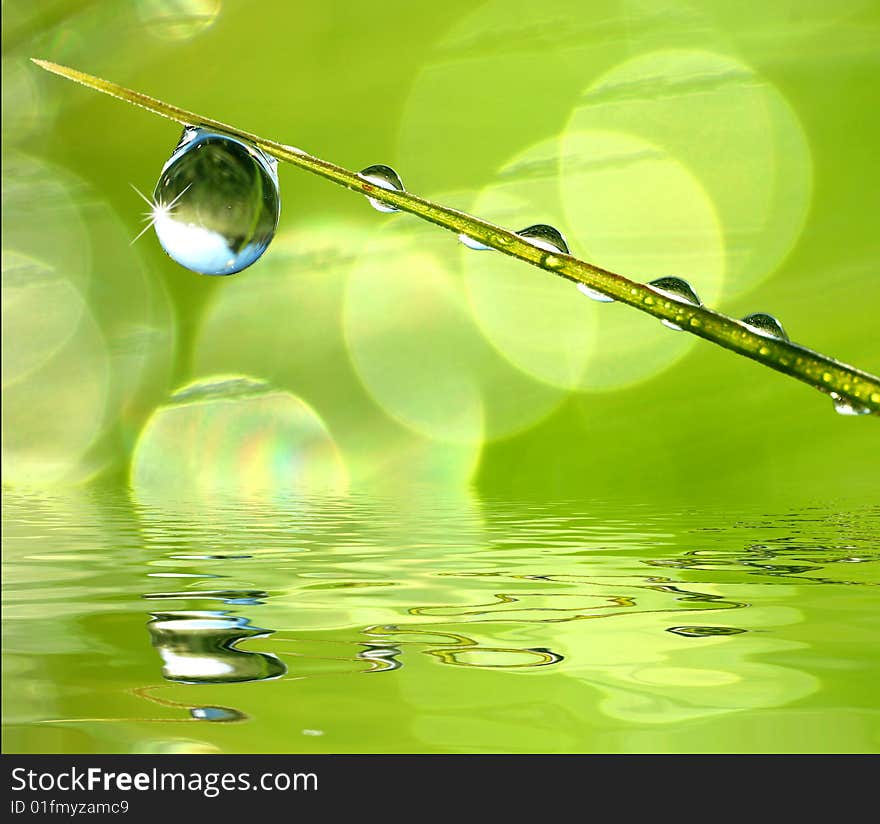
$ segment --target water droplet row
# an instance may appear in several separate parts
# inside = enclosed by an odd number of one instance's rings
[[[232,275],[250,266],[264,254],[275,234],[280,213],[280,195],[276,160],[243,140],[206,128],[187,126],[161,173],[153,194],[148,217],[165,252],[181,266],[205,275]],[[535,224],[519,230],[516,234],[537,248],[550,253],[542,262],[548,269],[563,265],[556,254],[569,255],[569,245],[559,230],[547,224]],[[673,302],[699,307],[703,305],[694,288],[685,279],[669,276],[652,280],[647,284],[656,294]],[[395,169],[381,163],[363,168],[357,176],[372,185],[390,191],[405,192],[404,184]],[[742,318],[742,324],[760,336],[788,342],[789,337],[778,318],[759,311]],[[856,416],[871,413],[869,408],[835,392],[828,393],[838,414]],[[613,298],[578,282],[577,289],[589,299],[603,303],[615,302]],[[487,251],[493,248],[463,233],[457,239],[470,250]],[[390,213],[400,210],[368,195],[368,203],[379,212]],[[664,326],[681,332],[681,325],[663,318]],[[655,300],[647,295],[646,304]]]

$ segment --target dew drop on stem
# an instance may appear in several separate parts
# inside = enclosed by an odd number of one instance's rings
[[[648,285],[661,294],[676,301],[698,306],[703,304],[689,283],[679,277],[663,277],[652,281]],[[681,332],[681,326],[665,319],[660,322],[671,329]]]
[[[401,178],[394,169],[386,165],[380,164],[374,164],[361,170],[357,175],[362,179],[382,189],[401,192],[405,191]],[[367,197],[368,201],[373,208],[380,212],[387,213],[398,212],[398,208],[384,203],[374,198]]]
[[[154,192],[148,217],[165,252],[179,264],[193,271],[208,275],[231,275],[252,265],[266,251],[275,233],[280,212],[280,198],[276,161],[246,142],[208,129],[188,127],[162,170]]]
[[[779,320],[772,315],[760,312],[751,314],[743,318],[742,322],[752,330],[760,334],[786,341],[788,341],[789,337]]]
[[[871,411],[868,407],[832,391],[828,393],[832,400],[836,412],[841,415],[848,416],[859,416],[871,414]]]

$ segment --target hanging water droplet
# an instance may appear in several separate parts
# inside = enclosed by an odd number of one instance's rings
[[[834,392],[828,392],[833,402],[835,411],[839,414],[847,416],[858,416],[871,414],[870,408],[859,403],[851,400]]]
[[[702,303],[696,293],[687,281],[677,277],[663,277],[648,283],[653,289],[674,300],[701,307]],[[681,327],[673,322],[663,319],[661,323],[671,329],[681,332]]]
[[[766,313],[753,313],[743,318],[742,322],[758,333],[786,341],[790,339],[789,338],[780,321],[775,317]]]
[[[208,275],[231,275],[251,265],[266,251],[274,235],[280,211],[280,198],[277,174],[277,162],[256,148],[240,140],[202,128],[187,128],[170,158],[162,169],[151,203],[150,218],[163,249],[176,262],[193,271]]]
[[[525,228],[515,233],[536,247],[547,251],[568,254],[569,250],[567,243],[564,237],[558,230],[551,226],[544,224],[537,224]]]
[[[610,297],[592,289],[584,284],[578,282],[577,289],[583,294],[594,301],[606,303],[614,302],[614,298]]]
[[[391,167],[381,164],[376,164],[367,167],[358,173],[359,177],[381,188],[391,191],[405,191],[401,178]],[[398,208],[391,206],[371,197],[367,197],[368,202],[378,211],[385,213],[398,212]]]
[[[492,247],[486,245],[462,233],[458,235],[458,240],[464,245],[470,249],[477,251],[492,250]]]

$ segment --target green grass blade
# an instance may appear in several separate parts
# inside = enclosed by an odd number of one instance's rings
[[[880,378],[798,344],[759,334],[738,320],[707,308],[672,301],[647,286],[568,255],[541,250],[512,232],[475,217],[405,192],[387,190],[371,184],[351,171],[308,154],[294,147],[276,142],[172,105],[116,84],[52,62],[33,59],[41,68],[184,125],[203,125],[245,140],[272,156],[456,233],[462,233],[498,251],[590,288],[662,320],[669,320],[688,332],[799,380],[825,393],[831,393],[880,415]]]

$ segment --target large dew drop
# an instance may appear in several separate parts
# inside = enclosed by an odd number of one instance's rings
[[[237,139],[202,128],[187,128],[174,152],[163,168],[154,192],[151,217],[160,244],[171,258],[188,269],[205,275],[231,275],[253,264],[266,250],[274,235],[280,212],[280,199],[276,162],[251,145]]]
[[[358,176],[366,181],[386,190],[402,192],[406,190],[398,173],[390,167],[382,164],[376,164],[367,167],[359,172]],[[367,197],[368,202],[379,212],[390,213],[400,211],[396,208],[371,197]]]
[[[652,281],[648,284],[656,291],[674,300],[701,307],[702,302],[688,282],[680,278],[674,277],[664,277]],[[673,322],[663,319],[662,323],[669,328],[681,332],[681,327]]]
[[[753,330],[763,335],[776,338],[781,340],[788,341],[789,337],[785,331],[780,321],[772,315],[765,313],[753,313],[743,318],[742,322]]]
[[[835,411],[839,414],[847,416],[856,416],[867,415],[871,413],[870,408],[842,396],[835,392],[828,392],[833,402]]]

